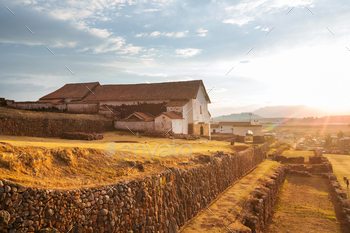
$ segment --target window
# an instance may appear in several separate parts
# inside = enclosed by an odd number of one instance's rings
[[[200,106],[200,114],[202,114],[202,106]]]

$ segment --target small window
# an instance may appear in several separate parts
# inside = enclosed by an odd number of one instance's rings
[[[200,114],[202,114],[202,106],[200,106]]]

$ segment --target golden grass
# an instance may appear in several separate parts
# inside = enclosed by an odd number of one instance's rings
[[[347,189],[347,186],[343,180],[344,175],[345,176],[349,179],[350,179],[350,155],[327,154],[324,154],[329,160],[331,162],[333,169],[333,171],[342,187],[345,192],[346,190],[348,197],[349,195],[349,189]]]
[[[309,161],[309,157],[312,156],[314,156],[314,152],[312,151],[300,151],[292,149],[288,150],[287,150],[282,153],[282,156],[289,157],[304,157],[304,161],[307,162]]]
[[[209,155],[217,151],[223,151],[228,154],[236,151],[236,146],[249,146],[238,142],[235,146],[231,146],[229,142],[215,141],[209,141],[204,139],[200,139],[192,141],[180,140],[172,140],[161,138],[138,137],[129,132],[120,131],[104,132],[104,139],[91,141],[75,140],[70,140],[55,138],[47,138],[14,136],[0,135],[0,142],[8,143],[10,145],[0,144],[0,173],[2,178],[15,181],[24,185],[51,188],[61,188],[68,189],[72,188],[91,187],[109,184],[128,179],[139,179],[166,171],[168,169],[163,165],[172,166],[190,167],[196,165],[178,165],[179,163],[187,162],[193,157],[204,154]],[[189,144],[193,150],[191,157],[184,157],[179,155],[180,145]],[[130,161],[137,161],[144,164],[145,170],[141,171],[136,168],[131,169]],[[175,146],[175,156],[164,157],[160,150],[167,150],[168,145],[171,149],[171,155]],[[133,151],[129,151],[127,147],[121,151],[130,157],[124,157],[119,153],[122,145],[130,145]],[[137,143],[122,143],[110,144],[115,141],[137,141]],[[104,154],[103,150],[110,152],[116,151],[112,157],[109,157]],[[184,155],[189,155],[190,151],[189,147],[184,147],[183,152]],[[148,151],[148,147],[151,152],[157,151],[153,156]],[[145,156],[143,156],[143,145],[146,150]]]
[[[229,232],[225,226],[226,225],[233,231],[246,229],[246,227],[236,221],[242,210],[242,206],[248,198],[250,193],[257,187],[261,181],[265,180],[272,171],[280,165],[278,162],[267,160],[262,163],[252,172],[238,181],[224,192],[214,203],[209,206],[210,211],[206,209],[191,221],[181,232],[185,233],[204,232]]]
[[[279,201],[275,208],[275,212],[268,227],[264,232],[267,233],[285,233],[289,232],[291,233],[295,232],[308,233],[340,233],[341,231],[340,225],[337,221],[334,209],[326,184],[322,178],[317,178],[294,176],[287,176],[284,184],[282,193]]]

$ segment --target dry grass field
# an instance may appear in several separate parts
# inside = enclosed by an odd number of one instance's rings
[[[299,151],[292,149],[288,150],[287,150],[282,153],[283,156],[288,157],[304,157],[304,161],[307,162],[309,161],[309,157],[312,156],[314,156],[314,152],[312,151]]]
[[[73,188],[89,187],[114,183],[122,180],[143,178],[147,176],[161,173],[168,169],[163,165],[170,166],[190,167],[196,164],[180,165],[184,162],[188,162],[192,158],[199,155],[209,155],[217,151],[223,151],[228,154],[245,149],[250,146],[239,142],[232,147],[229,142],[215,141],[209,141],[205,139],[190,141],[177,139],[173,140],[162,138],[138,137],[129,132],[122,131],[104,132],[104,139],[91,141],[75,140],[70,140],[55,138],[26,137],[16,136],[0,135],[0,173],[2,178],[15,181],[25,185],[39,187],[68,189]],[[136,161],[136,165],[142,163],[144,169],[133,168],[132,161]],[[182,149],[183,157],[179,153],[181,145],[188,145]],[[166,156],[169,147],[171,156]],[[192,150],[192,156],[188,157],[191,153],[190,146]]]
[[[343,177],[346,176],[349,180],[350,178],[350,155],[327,154],[326,154],[323,155],[326,156],[332,164],[333,168],[333,171],[337,178],[339,182],[342,186],[343,190],[347,192],[348,198],[349,196],[349,190],[346,185],[344,181],[343,183]]]
[[[265,233],[292,233],[296,232],[307,233],[341,233],[341,228],[337,220],[335,212],[326,184],[322,178],[305,177],[295,176],[287,176],[280,199],[275,209],[275,212],[268,227],[266,228]]]
[[[182,228],[182,233],[212,232],[229,232],[225,225],[230,229],[239,230],[248,229],[236,220],[239,218],[241,212],[243,203],[248,199],[250,193],[258,186],[261,181],[265,180],[270,173],[280,165],[276,162],[267,160],[262,163],[253,171],[246,176],[239,180],[232,186],[224,191],[209,207],[210,210],[206,209],[198,215]]]

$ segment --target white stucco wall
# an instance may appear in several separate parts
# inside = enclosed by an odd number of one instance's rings
[[[173,119],[172,122],[172,127],[175,127],[171,130],[175,133],[183,133],[183,121],[185,120],[181,119]]]
[[[155,128],[155,122],[153,121],[147,121],[149,122],[141,121],[140,122],[134,121],[115,121],[114,123],[115,129],[129,130],[128,129],[128,128],[133,131],[148,131],[146,130],[153,131]]]
[[[195,106],[193,110],[193,119],[195,124],[199,122],[203,122],[207,124],[209,124],[210,120],[210,116],[208,110],[208,103],[205,97],[204,91],[202,87],[201,87],[198,92],[197,97],[195,100],[193,100]],[[200,110],[201,108],[202,110],[202,111]]]
[[[100,101],[100,105],[118,106],[120,106],[124,104],[125,105],[138,105],[138,103],[144,104],[142,103],[153,104],[159,104],[165,102],[169,102],[169,100],[162,100],[160,101]]]
[[[165,132],[169,131],[172,127],[172,120],[168,117],[164,115],[161,115],[155,118],[155,130],[158,131],[165,131]]]

